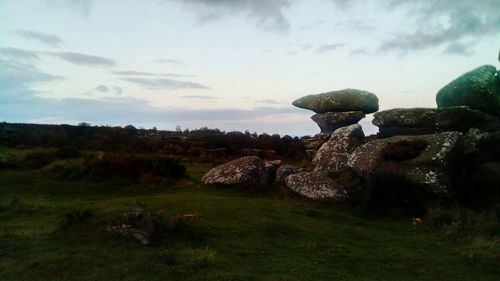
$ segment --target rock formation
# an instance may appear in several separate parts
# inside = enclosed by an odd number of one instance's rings
[[[349,155],[356,148],[363,143],[364,138],[364,134],[360,125],[356,124],[340,128],[333,132],[329,140],[323,144],[316,154],[313,160],[313,163],[315,167],[315,171],[330,172],[336,172],[344,170],[348,167],[347,163]]]
[[[500,117],[500,77],[496,76],[497,71],[495,67],[491,65],[484,65],[462,75],[441,89],[437,94],[436,99],[438,107],[461,106],[468,106],[473,109],[478,109],[483,111]]]
[[[438,132],[453,131],[467,132],[471,128],[477,128],[486,131],[492,131],[500,128],[499,118],[490,114],[464,106],[454,106],[456,107],[436,108],[415,108],[393,109],[378,112],[374,114],[373,124],[379,127],[379,137],[383,137],[401,135],[413,135],[430,134]]]
[[[416,183],[429,187],[429,190],[434,194],[441,194],[446,195],[450,194],[450,189],[460,167],[460,161],[454,162],[461,159],[463,152],[461,132],[444,132],[435,134],[415,136],[398,136],[370,141],[359,147],[351,154],[348,161],[348,165],[361,176],[367,177],[373,174],[387,172],[403,174]]]
[[[372,113],[378,111],[378,98],[372,93],[365,91],[353,89],[345,89],[343,90],[330,92],[321,94],[305,96],[294,101],[292,104],[297,107],[311,110],[317,113],[310,118],[317,123],[320,128],[322,133],[330,133],[341,127],[358,123],[364,117],[366,113]]]

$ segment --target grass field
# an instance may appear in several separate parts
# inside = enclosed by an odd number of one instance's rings
[[[500,252],[498,248],[443,239],[438,233],[428,231],[425,225],[412,225],[409,219],[365,219],[345,206],[305,201],[280,190],[249,194],[237,189],[225,188],[208,188],[199,185],[200,178],[209,167],[205,165],[192,165],[187,168],[194,182],[172,185],[138,185],[123,183],[55,180],[40,171],[0,170],[0,280],[191,280],[441,280],[500,280]],[[156,212],[163,209],[166,216],[173,217],[179,214],[195,214],[198,219],[188,230],[165,238],[151,246],[142,246],[137,242],[114,236],[98,230],[101,221],[112,213],[139,207]],[[94,216],[68,225],[64,214],[90,210]],[[2,148],[0,155],[10,152]]]

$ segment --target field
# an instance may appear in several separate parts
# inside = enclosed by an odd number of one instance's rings
[[[209,165],[187,164],[188,172],[193,180],[172,184],[134,184],[117,181],[94,182],[85,180],[74,181],[55,179],[40,170],[0,169],[0,280],[238,280],[485,280],[498,280],[500,251],[494,241],[445,239],[441,232],[429,230],[426,223],[413,225],[410,219],[366,218],[347,206],[312,202],[301,199],[279,188],[264,192],[248,193],[236,188],[213,188],[200,185],[201,176],[209,169]],[[184,214],[193,214],[197,220],[149,247],[99,230],[101,222],[112,213],[140,207],[149,211],[161,213],[171,219]],[[0,148],[0,158],[17,151]]]

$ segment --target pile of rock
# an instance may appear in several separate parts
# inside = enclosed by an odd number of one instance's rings
[[[471,179],[476,178],[497,190],[500,178],[500,73],[492,66],[482,66],[456,79],[439,91],[437,95],[438,108],[423,108],[391,109],[375,113],[373,124],[379,127],[379,134],[375,136],[365,137],[359,122],[366,114],[378,111],[378,98],[373,94],[365,91],[349,89],[302,97],[294,101],[293,105],[317,112],[312,118],[321,129],[321,133],[312,138],[301,139],[311,155],[313,167],[309,170],[299,169],[289,165],[281,165],[281,161],[271,162],[257,158],[244,157],[214,168],[203,177],[203,183],[242,184],[254,185],[271,184],[275,178],[275,184],[285,184],[289,189],[302,196],[316,200],[340,201],[349,197],[349,192],[352,188],[352,182],[342,180],[342,175],[351,174],[359,178],[368,178],[375,174],[387,172],[401,174],[418,186],[425,188],[432,196],[453,196],[453,187],[466,176]]]

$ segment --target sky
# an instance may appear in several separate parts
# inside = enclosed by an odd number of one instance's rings
[[[439,89],[463,73],[485,64],[500,65],[497,60],[500,44],[500,0],[223,0],[0,0],[0,121],[59,124],[76,124],[83,122],[99,125],[123,126],[129,124],[139,127],[173,130],[177,127],[193,129],[203,127],[297,136],[317,134],[320,130],[310,118],[313,112],[293,107],[290,102],[302,96],[349,88],[354,88],[373,92],[378,96],[381,109],[417,107],[436,107],[435,96]],[[368,135],[377,131],[368,116],[360,122]]]

